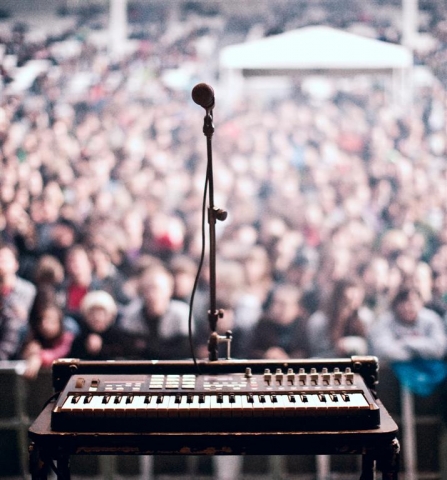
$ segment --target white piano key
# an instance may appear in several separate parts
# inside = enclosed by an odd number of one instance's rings
[[[200,400],[199,398],[200,410],[200,417],[204,417],[209,418],[211,415],[211,396],[209,395],[203,395],[202,399]]]
[[[167,414],[168,417],[178,417],[178,407],[179,403],[178,403],[181,399],[181,397],[177,395],[170,395],[169,400]]]
[[[157,411],[158,413],[157,395],[146,395],[144,400],[146,411],[146,415],[151,418],[154,418],[158,416]]]
[[[272,413],[274,417],[283,417],[284,415],[285,408],[284,399],[285,395],[281,394],[271,394],[271,399],[273,407],[273,411]]]
[[[183,394],[182,396],[181,394],[181,401],[178,405],[178,416],[181,417],[189,417],[190,415],[190,407],[191,403],[188,401],[193,398],[192,397],[191,395],[187,395]]]
[[[271,417],[275,416],[276,404],[274,404],[272,400],[271,395],[267,394],[262,396],[264,400],[263,407],[263,411],[265,416]]]
[[[191,398],[191,402],[189,405],[189,409],[190,417],[198,418],[200,415],[201,404],[199,402],[199,395],[192,395]]]
[[[116,416],[114,400],[115,395],[111,394],[113,395],[104,395],[101,402],[102,408],[103,408],[104,416],[109,417],[107,418]],[[107,400],[108,397],[108,402]]]
[[[157,395],[156,397],[157,413],[157,417],[167,417],[169,408],[170,396],[168,395]]]
[[[264,416],[265,412],[265,405],[264,400],[265,402],[265,396],[261,395],[253,395],[253,416],[261,417]]]
[[[350,408],[365,408],[369,409],[369,405],[366,399],[362,393],[358,392],[353,392],[355,393],[350,393],[348,394],[349,400],[349,402],[345,402],[345,406],[349,403]]]
[[[222,397],[222,402],[220,405],[221,412],[221,416],[226,417],[231,417],[232,413],[232,403],[230,403],[230,395],[228,394],[223,394]],[[231,397],[234,398],[234,396]]]
[[[316,394],[312,394],[312,399],[311,397],[310,402],[312,402],[315,407],[323,411],[323,410],[328,409],[329,405],[328,404],[328,393],[314,393]]]
[[[213,394],[214,395],[210,395],[210,405],[211,413],[212,417],[221,417],[222,415],[222,411],[221,407],[222,405],[219,401],[219,395]]]
[[[242,411],[241,409],[242,416],[247,417],[252,417],[253,415],[253,403],[249,401],[248,395],[244,394],[241,398]]]
[[[125,417],[126,415],[126,397],[127,396],[118,394],[118,395],[113,396],[110,401],[109,404],[111,403],[113,407],[113,411],[115,416],[121,417]]]
[[[292,417],[296,415],[298,400],[297,401],[298,394],[283,394],[285,395],[281,395],[281,397],[283,405],[283,415],[287,417]]]
[[[82,403],[84,395],[69,395],[63,405],[61,410],[75,414],[82,414],[83,409],[83,405]]]
[[[134,416],[139,417],[145,417],[147,413],[147,405],[145,402],[145,395],[134,395],[133,400],[130,405],[129,403],[128,405],[127,416],[130,417]]]
[[[231,416],[234,417],[239,417],[243,416],[242,397],[242,396],[238,394],[239,395],[234,395],[234,402],[230,404],[231,406]]]
[[[102,404],[103,395],[93,395],[90,402],[88,404],[84,404],[84,415],[89,416],[102,416],[104,411]]]
[[[318,405],[316,401],[315,402],[314,394],[310,393],[301,394],[303,393],[296,395],[297,405],[296,409],[299,410],[310,410],[316,408]]]

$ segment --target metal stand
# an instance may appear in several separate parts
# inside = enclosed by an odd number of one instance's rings
[[[207,108],[204,120],[203,132],[207,139],[207,167],[206,174],[207,184],[209,188],[209,203],[208,212],[209,234],[209,248],[210,294],[210,308],[208,312],[208,317],[211,333],[208,343],[209,361],[218,361],[218,344],[222,341],[227,342],[227,349],[230,348],[231,337],[222,337],[216,334],[217,323],[218,319],[223,317],[224,313],[223,309],[218,309],[216,303],[216,227],[215,227],[217,220],[224,221],[227,217],[227,211],[215,207],[214,202],[214,186],[213,173],[212,150],[212,137],[214,133],[214,128],[212,112],[212,108]]]

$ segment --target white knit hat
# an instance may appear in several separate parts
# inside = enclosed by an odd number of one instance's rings
[[[117,314],[117,306],[112,296],[106,291],[99,290],[97,291],[92,291],[86,294],[81,303],[80,308],[82,314],[85,315],[91,308],[96,307],[101,307],[114,316]]]

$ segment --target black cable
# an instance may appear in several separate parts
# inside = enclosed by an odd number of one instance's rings
[[[201,239],[201,253],[198,267],[192,290],[190,301],[189,315],[188,320],[188,324],[189,340],[192,358],[195,366],[199,374],[201,373],[195,354],[192,331],[193,305],[195,296],[197,289],[204,260],[205,252],[205,244],[206,240],[205,235],[206,211],[206,203],[209,179],[209,168],[207,168],[202,205]]]
[[[48,404],[55,400],[59,396],[61,392],[57,392],[52,395],[52,396],[47,399],[42,408],[42,410],[45,409]]]

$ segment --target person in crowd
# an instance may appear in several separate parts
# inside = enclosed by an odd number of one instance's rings
[[[16,318],[16,322],[20,324],[25,329],[27,326],[28,318],[36,293],[36,286],[31,282],[17,275],[19,267],[17,252],[15,247],[10,244],[2,243],[0,246],[0,303],[7,306],[7,308],[11,310],[11,314]]]
[[[80,332],[73,342],[70,352],[70,357],[88,360],[105,360],[122,359],[129,353],[126,349],[127,345],[125,336],[118,326],[117,318],[118,312],[118,308],[116,303],[112,296],[107,292],[103,290],[95,290],[87,293],[81,301],[80,310],[81,315],[79,320],[80,328]]]
[[[372,354],[376,355],[379,359],[386,362],[401,361],[407,361],[415,359],[441,359],[445,357],[446,353],[447,339],[444,324],[437,313],[424,307],[422,298],[418,289],[414,287],[404,287],[397,292],[393,299],[389,310],[379,317],[372,327],[368,336]]]
[[[125,286],[127,278],[114,264],[110,254],[104,246],[97,244],[88,248],[89,257],[93,268],[93,281],[95,285],[95,288],[107,291],[115,300],[120,305],[124,305],[130,302],[130,295],[126,291]]]
[[[49,254],[45,254],[40,257],[36,263],[33,273],[34,284],[36,285],[37,290],[54,289],[58,302],[61,307],[64,307],[65,298],[62,290],[62,286],[64,281],[65,275],[63,264],[55,257]]]
[[[368,328],[373,319],[371,311],[364,306],[364,291],[362,285],[355,279],[348,279],[342,278],[333,282],[332,289],[327,298],[322,300],[322,306],[307,319],[306,332],[309,345],[309,354],[313,357],[344,357],[354,355],[365,355],[368,349],[367,344],[367,336]]]
[[[23,322],[17,317],[9,306],[7,300],[0,298],[0,360],[13,360],[17,358],[22,346],[24,334]]]
[[[174,279],[174,286],[173,299],[180,300],[189,304],[197,272],[197,266],[191,258],[182,254],[178,254],[171,259],[168,265],[169,269],[173,275]]]
[[[301,298],[301,290],[297,287],[291,284],[279,284],[273,291],[267,305],[265,313],[254,328],[251,337],[249,349],[250,357],[270,359],[305,358],[307,356],[308,348],[305,332],[305,324],[301,314],[300,302]]]
[[[39,372],[41,368],[49,369],[54,360],[68,356],[75,336],[74,332],[66,326],[63,311],[56,299],[55,291],[49,287],[38,290],[29,318],[29,331],[22,350],[20,357],[26,361],[26,365],[25,376],[31,379],[35,378]]]
[[[189,337],[189,305],[181,300],[173,300],[174,286],[174,280],[172,274],[164,265],[155,263],[140,273],[138,281],[138,296],[122,309],[122,315],[120,321],[120,325],[127,335],[133,337],[134,341],[131,354],[140,358],[153,359],[182,359],[191,357]],[[194,321],[191,315],[191,329]]]
[[[60,216],[51,226],[48,236],[48,245],[46,245],[44,250],[45,252],[54,256],[63,264],[64,264],[67,253],[73,245],[77,243],[79,235],[79,226],[72,220]]]
[[[63,287],[65,298],[65,312],[69,315],[76,317],[80,314],[80,308],[82,300],[89,291],[97,289],[97,285],[93,276],[93,268],[88,255],[87,249],[81,244],[76,244],[67,251],[65,262],[65,278]]]
[[[243,270],[244,276],[241,280],[241,285],[236,285],[234,294],[237,297],[234,302],[235,314],[235,321],[240,331],[247,331],[252,330],[261,317],[263,308],[274,286],[274,281],[272,271],[273,267],[267,249],[261,245],[255,244],[248,252],[241,256],[241,263]]]

